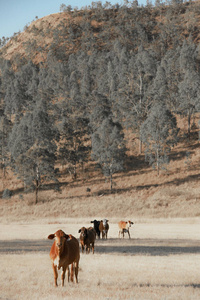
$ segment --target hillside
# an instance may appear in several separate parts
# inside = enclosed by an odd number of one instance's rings
[[[114,175],[114,189],[112,194],[110,194],[109,185],[105,180],[101,173],[88,170],[80,175],[80,177],[74,182],[70,176],[60,178],[61,186],[59,191],[52,190],[40,192],[39,203],[35,205],[34,193],[30,193],[22,195],[22,185],[11,175],[2,181],[3,188],[8,187],[13,191],[13,195],[11,199],[2,199],[0,217],[3,222],[16,221],[20,219],[22,221],[32,221],[45,218],[50,221],[71,218],[101,218],[104,216],[114,221],[120,218],[130,218],[138,221],[147,218],[191,218],[200,216],[200,208],[199,204],[200,198],[199,176],[200,170],[199,162],[200,158],[199,143],[195,140],[191,140],[186,144],[182,143],[173,150],[172,154],[172,159],[168,167],[168,171],[163,173],[158,177],[156,173],[144,160],[143,155],[130,157],[129,166],[127,172]],[[191,155],[189,165],[187,165],[186,151],[190,151]],[[88,187],[92,191],[87,191]]]
[[[200,213],[199,200],[200,146],[198,138],[198,128],[200,105],[200,91],[198,83],[200,79],[199,40],[199,1],[175,5],[150,6],[142,7],[128,6],[102,8],[97,5],[85,10],[54,14],[35,21],[23,32],[11,39],[0,51],[0,65],[1,71],[0,86],[1,108],[0,138],[2,175],[1,197],[6,188],[13,192],[10,199],[1,198],[1,208],[0,216],[3,222],[17,221],[19,218],[24,221],[46,218],[50,219],[75,217],[108,218],[146,218],[199,217]],[[106,173],[98,158],[91,157],[95,150],[94,136],[101,136],[104,123],[114,128],[112,134],[118,130],[123,138],[123,144],[112,147],[112,156],[115,149],[122,149],[126,144],[126,150],[121,157],[124,167],[123,171],[119,169],[120,160],[116,164],[116,172],[107,167]],[[159,160],[153,162],[158,168],[154,171],[145,158],[144,150],[153,151],[141,130],[144,123],[151,124],[152,116],[159,104],[163,104],[164,109],[159,118],[165,115],[174,127],[170,129],[167,137],[159,141]],[[144,142],[142,152],[138,151],[138,140]],[[110,192],[108,171],[113,181],[113,188]],[[38,203],[35,205],[35,192],[38,193]],[[150,136],[154,129],[147,126]],[[166,155],[170,160],[168,165],[165,160]],[[109,141],[113,140],[110,133]],[[24,187],[28,188],[24,194]]]
[[[31,22],[31,25],[25,26],[25,30],[19,34],[15,34],[6,45],[0,49],[0,56],[8,60],[14,61],[21,56],[27,60],[31,59],[36,64],[46,61],[47,55],[49,50],[53,51],[59,56],[59,51],[63,51],[62,56],[71,54],[81,50],[85,50],[92,51],[92,47],[103,51],[111,49],[113,42],[119,40],[121,44],[135,51],[141,43],[146,47],[150,47],[160,55],[162,51],[161,47],[167,48],[171,48],[176,44],[181,45],[184,40],[191,36],[197,45],[200,39],[199,26],[200,19],[199,15],[200,5],[198,0],[184,3],[167,5],[165,2],[159,6],[154,7],[150,5],[139,7],[134,4],[127,6],[124,4],[118,7],[110,4],[108,7],[101,5],[101,2],[94,2],[88,8],[78,11],[56,13]],[[90,45],[87,47],[88,41]],[[84,42],[87,45],[83,46]]]

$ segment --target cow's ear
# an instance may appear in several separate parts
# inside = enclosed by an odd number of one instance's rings
[[[82,232],[81,231],[81,229],[79,229],[78,233]]]
[[[55,235],[56,234],[50,234],[48,237],[48,239],[52,239],[50,240],[54,239]]]
[[[69,239],[69,235],[67,234],[66,234],[63,236],[67,239]]]

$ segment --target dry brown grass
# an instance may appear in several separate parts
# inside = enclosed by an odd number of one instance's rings
[[[199,220],[194,221],[183,219],[178,221],[173,220],[169,223],[164,220],[160,221],[135,224],[131,231],[132,239],[117,239],[118,230],[116,223],[110,223],[109,239],[105,241],[97,241],[94,255],[81,254],[79,277],[79,285],[66,283],[64,289],[60,285],[60,275],[58,280],[59,288],[53,288],[53,274],[49,257],[49,252],[52,242],[46,239],[47,235],[60,228],[79,237],[77,232],[82,223],[88,225],[86,220],[69,219],[65,224],[61,219],[59,224],[47,224],[45,219],[42,224],[23,224],[3,225],[0,229],[0,255],[1,275],[0,279],[1,293],[1,299],[153,299],[186,299],[200,299],[200,276],[198,264],[200,257],[200,247],[199,240],[200,224]]]

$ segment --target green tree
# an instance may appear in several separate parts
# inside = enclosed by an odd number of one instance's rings
[[[94,91],[92,94],[91,108],[90,121],[90,127],[92,132],[94,132],[99,128],[103,121],[104,120],[108,118],[113,115],[112,114],[110,104],[108,98],[103,94],[97,93],[99,92]]]
[[[191,119],[194,113],[198,112],[200,97],[200,88],[199,86],[200,78],[199,74],[195,71],[188,70],[185,74],[183,81],[179,83],[179,93],[180,99],[179,110],[180,114],[187,116],[188,122],[188,135],[190,138],[191,124]]]
[[[168,155],[171,149],[177,142],[177,136],[179,131],[177,127],[176,119],[169,110],[167,110],[165,105],[161,104],[155,104],[152,108],[147,118],[142,125],[140,131],[143,143],[145,144],[145,152],[146,158],[153,167],[157,169],[157,174],[159,175],[160,170],[164,165],[168,163],[169,159]]]
[[[8,145],[8,140],[9,134],[11,130],[11,122],[3,113],[3,111],[0,111],[1,114],[0,119],[0,161],[1,167],[3,171],[3,177],[5,177],[6,173],[6,169],[8,162],[9,158]]]
[[[109,118],[105,118],[100,127],[93,133],[92,138],[92,158],[99,163],[102,169],[104,176],[109,177],[110,181],[110,189],[112,192],[112,178],[114,173],[118,171],[123,170],[123,167],[126,149],[124,142],[124,136],[121,125],[119,123],[115,123]]]
[[[132,117],[132,122],[134,129],[136,129],[139,135],[139,151],[141,154],[142,148],[142,141],[140,135],[140,127],[146,118],[150,105],[151,105],[150,88],[152,84],[152,81],[156,73],[156,61],[154,57],[150,51],[147,51],[141,46],[138,51],[135,62],[135,68],[133,72],[133,77],[129,79],[129,85],[133,92],[131,102],[130,109],[128,113],[129,114],[129,118]]]
[[[10,136],[9,145],[9,149],[11,153],[11,164],[14,170],[24,182],[25,188],[34,188],[35,192],[35,203],[38,203],[38,192],[40,187],[45,183],[52,180],[56,181],[56,178],[54,170],[56,159],[56,150],[57,152],[56,140],[58,140],[58,135],[47,109],[46,104],[39,102],[32,113],[26,113],[22,118],[19,123],[15,123]]]
[[[157,72],[155,78],[153,82],[151,93],[152,93],[152,97],[154,101],[155,102],[166,101],[168,94],[168,90],[166,74],[165,69],[160,65],[157,70]]]
[[[65,114],[62,119],[62,121],[59,127],[60,131],[60,145],[59,149],[58,156],[62,164],[63,165],[67,165],[69,172],[73,174],[73,178],[76,179],[77,177],[77,167],[80,162],[82,165],[87,161],[89,154],[90,147],[87,144],[88,138],[88,134],[87,119],[82,118],[74,115]],[[72,168],[72,173],[71,171]]]
[[[158,71],[154,85],[154,87],[158,88],[162,91],[162,96],[163,100],[167,106],[168,109],[172,111],[177,110],[179,104],[178,89],[178,85],[180,81],[180,62],[179,64],[180,58],[180,47],[178,47],[175,49],[168,50],[166,54],[161,61],[160,67],[161,67],[163,71],[159,74],[160,71],[158,67]],[[158,81],[158,87],[156,85],[156,81]],[[161,76],[160,78],[158,77]]]
[[[189,70],[194,70],[196,67],[197,66],[196,61],[197,52],[196,50],[196,46],[192,40],[191,35],[188,40],[184,40],[182,47],[181,46],[180,56],[179,61],[180,59],[180,66],[182,70],[182,71]]]

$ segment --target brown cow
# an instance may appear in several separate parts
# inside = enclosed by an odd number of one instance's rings
[[[109,226],[108,221],[110,220],[104,219],[100,221],[99,229],[101,234],[102,234],[102,239],[105,238],[107,239],[108,229],[109,231]]]
[[[119,230],[119,238],[121,233],[123,236],[124,239],[124,233],[125,233],[127,232],[129,236],[129,240],[130,239],[130,235],[129,228],[130,228],[132,224],[135,224],[129,220],[128,222],[122,221],[121,220],[118,224]]]
[[[71,263],[71,280],[73,283],[73,279],[74,269],[75,267],[75,271],[76,283],[78,283],[78,269],[80,256],[79,245],[78,241],[74,236],[65,234],[65,232],[61,230],[58,230],[57,232],[48,236],[48,239],[55,239],[50,251],[50,258],[51,258],[54,275],[54,278],[55,286],[57,286],[58,271],[56,270],[62,268],[61,278],[62,284],[63,287],[64,285],[65,273],[67,269],[68,271],[68,282],[69,280],[69,266]]]
[[[84,247],[86,251],[86,253],[89,253],[90,251],[90,244],[94,255],[94,245],[96,237],[96,233],[93,227],[89,227],[89,228],[82,227],[78,232],[80,233],[80,243],[82,251],[83,254],[84,252]]]

